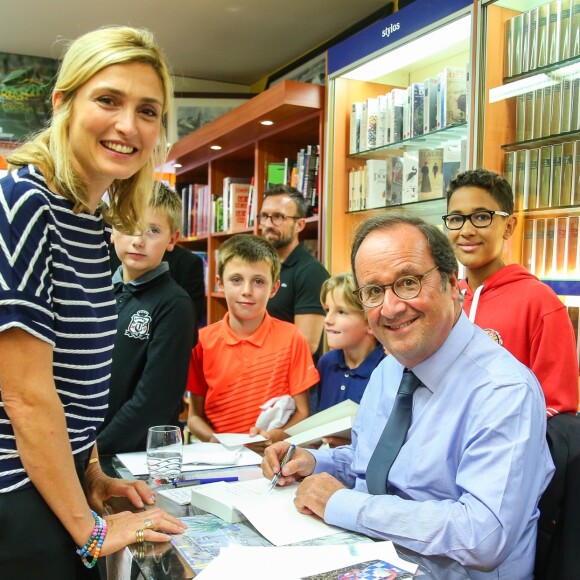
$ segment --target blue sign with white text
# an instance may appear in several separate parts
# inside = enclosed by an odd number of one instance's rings
[[[409,35],[473,4],[474,0],[415,0],[413,3],[384,19],[371,25],[342,42],[328,49],[328,75],[332,76],[336,72],[361,59]]]

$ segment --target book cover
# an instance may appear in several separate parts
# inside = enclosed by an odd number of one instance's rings
[[[516,141],[519,142],[529,138],[527,135],[529,134],[530,126],[533,128],[533,92],[518,95],[516,98]]]
[[[522,38],[521,59],[522,57],[521,72],[523,73],[528,72],[529,68],[530,56],[530,32],[531,16],[529,11],[527,11],[522,14]]]
[[[529,70],[537,69],[538,63],[538,28],[539,8],[535,7],[529,11],[530,13],[530,27],[529,50]]]
[[[555,0],[550,3],[550,13],[548,23],[548,64],[552,64],[558,61],[560,33],[561,11],[561,0]]]
[[[567,142],[562,145],[562,169],[560,197],[560,206],[571,206],[574,163],[574,142]]]
[[[350,154],[357,154],[360,150],[360,129],[362,117],[362,102],[356,102],[351,104],[350,127],[350,145],[349,150]]]
[[[340,419],[349,418],[354,418],[359,408],[358,404],[351,400],[347,399],[339,403],[308,417],[286,429],[285,432],[291,436],[294,436],[318,428],[323,428],[329,423]]]
[[[366,151],[368,148],[368,133],[366,129],[367,128],[368,114],[367,105],[368,107],[368,103],[365,99],[362,103],[361,121],[360,126],[360,131],[359,152]]]
[[[438,79],[435,77],[430,77],[423,82],[424,90],[424,104],[423,109],[424,117],[423,130],[425,134],[437,129],[437,108],[438,86]]]
[[[230,186],[230,192],[231,212],[228,221],[230,230],[235,231],[239,231],[246,228],[247,211],[250,192],[250,183],[232,183]]]
[[[267,164],[267,183],[266,188],[269,189],[276,185],[281,185],[285,184],[285,172],[286,168],[284,162],[272,162]]]
[[[513,41],[512,59],[512,63],[511,67],[513,75],[519,75],[522,71],[522,57],[523,35],[523,14],[519,14],[513,17],[514,23],[512,43]]]
[[[377,97],[378,105],[377,128],[376,147],[381,147],[387,144],[387,94]]]
[[[514,206],[516,213],[524,209],[524,204],[526,196],[526,184],[527,186],[526,177],[526,150],[520,150],[516,152],[515,161],[513,196],[514,196]]]
[[[553,92],[553,86],[546,86],[543,90],[542,112],[541,129],[541,137],[546,137],[550,135],[551,127],[552,96]]]
[[[528,177],[527,200],[527,209],[536,209],[538,205],[539,169],[539,157],[540,149],[532,149],[527,151],[527,156],[528,158],[526,164],[528,168]]]
[[[533,90],[534,96],[534,112],[533,127],[532,132],[533,130],[532,138],[535,139],[541,138],[542,134],[543,106],[544,105],[543,88],[540,88],[534,91]]]
[[[558,83],[552,86],[552,107],[550,123],[550,135],[556,135],[560,133],[561,117],[561,105],[562,87],[562,83]]]
[[[578,250],[578,239],[579,217],[575,216],[568,217],[567,238],[567,275],[575,277],[580,275],[580,256]]]
[[[436,113],[437,119],[437,129],[443,128],[444,124],[443,113],[444,115],[444,108],[443,103],[445,96],[445,88],[444,84],[445,80],[444,73],[442,72],[437,75],[438,82],[437,103],[437,109]]]
[[[462,171],[461,166],[461,143],[448,143],[443,147],[442,186],[442,196],[445,198],[450,181],[453,179]]]
[[[367,98],[366,115],[366,149],[372,149],[377,147],[377,130],[379,107],[378,98]]]
[[[546,219],[545,234],[545,256],[544,271],[543,276],[548,278],[552,276],[555,269],[554,266],[554,259],[556,228],[556,221],[552,218]]]
[[[544,277],[545,257],[545,243],[546,223],[546,219],[535,219],[535,238],[534,242],[535,254],[535,261],[533,273],[539,277]]]
[[[406,101],[406,89],[393,89],[389,94],[392,100],[392,105],[389,111],[390,117],[388,127],[388,143],[394,143],[403,140],[403,115],[404,104]]]
[[[555,260],[555,269],[554,274],[559,277],[567,276],[567,258],[566,248],[567,242],[567,217],[560,217],[556,219]]]
[[[552,164],[552,146],[545,146],[540,148],[539,169],[538,208],[547,208],[550,206],[551,192],[551,186],[552,180],[551,176]]]
[[[419,152],[416,150],[406,150],[403,154],[403,173],[402,196],[402,204],[417,202],[419,198],[418,194],[419,184]]]
[[[466,111],[467,99],[466,94],[467,90],[466,79],[466,72],[465,68],[457,67],[445,67],[444,71],[445,81],[445,93],[443,102],[445,111],[444,118],[444,126],[462,123],[466,121]]]
[[[553,145],[552,156],[552,173],[551,196],[549,207],[559,207],[561,204],[560,198],[561,190],[562,168],[562,160],[563,148],[562,144]]]
[[[562,81],[561,92],[561,108],[560,131],[562,133],[571,131],[572,115],[572,83],[570,79],[565,79]]]
[[[559,53],[557,61],[561,61],[570,58],[571,55],[570,50],[571,19],[572,0],[560,0],[561,4],[560,21]]]
[[[411,118],[410,137],[415,137],[423,134],[424,114],[424,87],[423,83],[412,83],[409,88],[410,94],[410,103],[411,109],[410,114]]]
[[[383,159],[370,159],[366,161],[366,200],[365,209],[375,209],[387,206],[387,162]]]
[[[534,257],[533,253],[534,245],[534,228],[535,224],[533,219],[524,219],[524,226],[522,254],[522,264],[529,272],[533,273],[534,269]]]
[[[504,163],[503,176],[510,185],[513,194],[514,188],[514,176],[515,156],[515,152],[512,151],[504,153]]]
[[[576,56],[580,55],[580,0],[572,0],[571,17],[571,28],[570,32],[571,56]]]
[[[394,205],[400,205],[402,202],[403,174],[403,157],[397,156],[392,156],[387,159],[387,202],[389,206]]]
[[[403,129],[402,134],[402,139],[408,139],[411,135],[411,103],[410,105],[411,94],[410,87],[404,90],[406,91],[405,97],[403,101],[402,108],[402,117],[403,121],[402,126]]]
[[[540,67],[546,66],[548,63],[549,45],[548,32],[550,13],[550,3],[546,3],[539,6],[538,23],[538,55],[537,66]]]
[[[513,71],[512,69],[514,56],[513,55],[513,48],[514,27],[515,23],[513,17],[506,20],[504,24],[505,45],[504,56],[504,69],[503,77],[509,77],[513,75]]]
[[[443,148],[437,148],[435,149],[423,149],[419,150],[419,200],[421,201],[439,198],[443,196],[443,174],[442,170],[443,164]]]

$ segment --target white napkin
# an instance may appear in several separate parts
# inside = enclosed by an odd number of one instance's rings
[[[289,395],[272,398],[261,406],[262,411],[256,422],[256,427],[266,431],[284,426],[296,408],[295,400]]]

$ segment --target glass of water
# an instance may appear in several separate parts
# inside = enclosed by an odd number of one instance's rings
[[[181,472],[183,448],[181,431],[179,427],[167,425],[149,427],[146,448],[147,458],[147,462],[150,479],[156,484],[163,484],[170,483],[179,477]]]

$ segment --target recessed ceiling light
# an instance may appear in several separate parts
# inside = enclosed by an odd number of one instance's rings
[[[210,149],[215,150],[221,150],[222,148],[221,146],[217,145],[212,145],[211,144]]]
[[[180,163],[174,163],[174,168],[181,168],[182,166],[182,164]]]
[[[270,120],[264,120],[260,122],[261,124],[266,126],[270,126],[274,124],[274,122]]]

